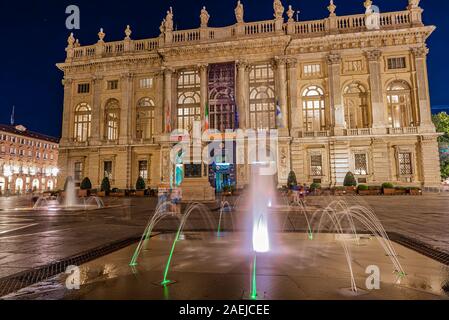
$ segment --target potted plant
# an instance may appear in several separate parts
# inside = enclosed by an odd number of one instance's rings
[[[395,190],[395,194],[398,195],[406,195],[407,193],[407,188],[403,187],[396,187]]]
[[[312,183],[310,186],[310,192],[314,194],[315,195],[320,195],[321,193],[321,185],[318,183]]]
[[[343,184],[346,189],[347,193],[355,193],[357,186],[357,182],[352,172],[348,172],[345,177],[344,182]]]
[[[369,186],[369,194],[372,195],[380,195],[382,192],[382,187],[380,186]]]
[[[102,182],[101,185],[101,193],[100,191],[98,195],[101,196],[109,196],[111,189],[110,182],[108,177],[105,177]]]
[[[341,187],[335,187],[334,191],[334,195],[337,196],[344,196],[346,193],[346,187],[339,186]]]
[[[422,195],[422,190],[418,187],[410,187],[408,190],[408,194],[415,196],[419,196]]]
[[[370,195],[372,194],[368,186],[366,185],[359,185],[358,188],[358,194],[361,195]]]
[[[296,175],[294,171],[290,171],[289,175],[288,176],[287,186],[289,190],[291,190],[295,188],[298,185]]]
[[[79,197],[88,197],[90,194],[90,190],[92,189],[92,185],[90,179],[87,177],[85,177],[82,181],[80,185],[80,189],[78,193]]]
[[[382,186],[383,194],[386,195],[395,195],[396,193],[396,191],[393,184],[391,183],[383,183]]]
[[[144,179],[141,177],[140,176],[137,180],[136,185],[136,196],[141,197],[145,196],[145,192],[146,186]]]

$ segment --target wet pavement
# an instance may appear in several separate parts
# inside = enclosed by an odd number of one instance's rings
[[[26,210],[10,210],[17,207],[22,208],[31,206],[31,198],[4,198],[0,197],[0,278],[15,274],[21,271],[40,266],[110,243],[141,234],[156,205],[156,199],[107,199],[106,204],[115,207],[87,212],[50,212]],[[449,223],[449,196],[445,194],[430,194],[422,197],[403,196],[399,197],[362,197],[357,200],[363,204],[372,207],[387,231],[394,232],[419,240],[442,251],[449,253],[449,233],[447,232]],[[167,229],[175,229],[176,225],[171,224]],[[312,198],[311,203],[318,200]]]
[[[4,299],[30,299],[121,300],[166,299],[189,300],[237,300],[250,298],[253,256],[246,242],[246,236],[239,233],[224,233],[219,238],[210,233],[186,233],[184,240],[178,241],[167,278],[175,282],[165,287],[160,285],[174,235],[159,235],[151,239],[146,250],[142,252],[136,269],[128,266],[137,245],[133,245],[81,266],[80,271],[81,289],[68,291],[65,286],[67,275],[61,275],[50,280],[27,288]],[[322,234],[310,241],[305,233],[272,234],[272,248],[270,253],[258,254],[257,261],[256,283],[258,298],[262,300],[346,299],[365,300],[389,299],[400,300],[445,300],[449,298],[442,288],[449,275],[449,267],[434,261],[396,244],[394,246],[399,261],[407,275],[404,279],[398,277],[390,257],[386,255],[376,238],[364,236],[358,240],[348,238],[344,240],[350,248],[353,271],[358,292],[350,291],[351,279],[347,262],[341,244],[342,240],[330,234]],[[370,265],[379,267],[380,283],[378,288],[366,288],[367,270]]]

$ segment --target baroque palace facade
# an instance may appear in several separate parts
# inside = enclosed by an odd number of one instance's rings
[[[28,192],[33,192],[50,191],[56,188],[59,170],[57,166],[58,160],[59,141],[55,138],[27,130],[23,125],[0,125],[0,195],[21,194]]]
[[[209,27],[209,14],[204,7],[200,14],[201,25],[198,29],[178,31],[173,29],[174,13],[171,7],[160,27],[160,37],[152,39],[133,41],[131,27],[127,27],[123,41],[105,42],[105,33],[101,29],[97,44],[83,47],[71,34],[68,40],[67,60],[57,65],[64,73],[64,96],[63,132],[60,149],[61,186],[68,175],[79,181],[87,175],[97,187],[107,175],[115,188],[132,188],[140,175],[153,187],[178,180],[176,168],[169,160],[170,150],[176,142],[169,134],[174,129],[191,130],[193,121],[208,118],[211,129],[279,129],[277,160],[279,185],[286,184],[289,172],[294,170],[300,183],[318,182],[325,186],[341,185],[347,171],[353,171],[360,183],[377,184],[392,182],[397,184],[435,186],[440,184],[437,134],[432,124],[426,59],[428,52],[426,41],[436,27],[423,25],[419,0],[410,0],[405,11],[377,14],[370,1],[365,1],[366,12],[360,15],[338,16],[334,2],[330,1],[328,18],[314,21],[294,21],[295,11],[290,7],[286,11],[280,0],[274,0],[274,19],[260,22],[244,22],[244,5],[239,1],[235,9],[236,25],[220,28]],[[204,187],[204,194],[234,182],[239,188],[248,185],[250,176],[250,166],[217,158],[213,166],[185,166],[181,171],[185,183]]]

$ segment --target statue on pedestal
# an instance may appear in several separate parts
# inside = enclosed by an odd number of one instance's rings
[[[173,10],[171,6],[170,9],[167,13],[165,21],[165,31],[173,31],[173,24],[174,26],[173,19]]]
[[[237,23],[244,23],[244,7],[240,0],[239,0],[235,9],[235,14]]]
[[[274,10],[274,17],[277,19],[282,19],[285,9],[282,4],[281,0],[274,0],[273,6]]]
[[[204,28],[208,26],[208,21],[209,23],[210,16],[207,10],[206,11],[206,7],[203,7],[201,11],[200,20],[201,18],[201,27]]]

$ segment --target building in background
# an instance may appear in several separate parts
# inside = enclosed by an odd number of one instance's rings
[[[194,120],[200,120],[212,129],[279,129],[279,141],[276,152],[279,185],[285,185],[291,170],[295,172],[300,183],[320,183],[324,186],[341,185],[347,172],[352,170],[360,183],[378,185],[388,181],[403,185],[436,186],[440,184],[439,160],[437,137],[431,118],[427,65],[427,40],[436,27],[422,24],[422,11],[417,0],[410,0],[406,10],[379,14],[372,10],[372,1],[365,1],[366,14],[339,16],[332,0],[329,6],[329,17],[314,21],[294,21],[295,12],[291,7],[286,11],[280,0],[273,0],[274,20],[245,23],[243,4],[239,1],[235,9],[236,23],[230,27],[215,28],[208,25],[210,16],[204,7],[201,13],[201,26],[194,30],[173,30],[174,11],[170,9],[160,28],[160,37],[133,41],[131,27],[127,27],[123,41],[105,42],[105,32],[100,30],[97,44],[82,47],[72,34],[68,39],[66,62],[57,65],[64,73],[64,101],[63,130],[60,153],[61,185],[67,176],[73,176],[78,182],[87,175],[97,187],[105,176],[110,178],[114,187],[131,189],[140,175],[151,186],[167,183],[200,186],[219,190],[227,185],[243,187],[249,183],[251,163],[237,164],[235,159],[224,161],[228,149],[218,153],[210,166],[169,161],[170,150],[176,142],[169,135],[174,128],[191,131]]]
[[[17,194],[54,190],[57,186],[58,164],[59,143],[58,139],[27,130],[24,126],[0,125],[0,195]]]

